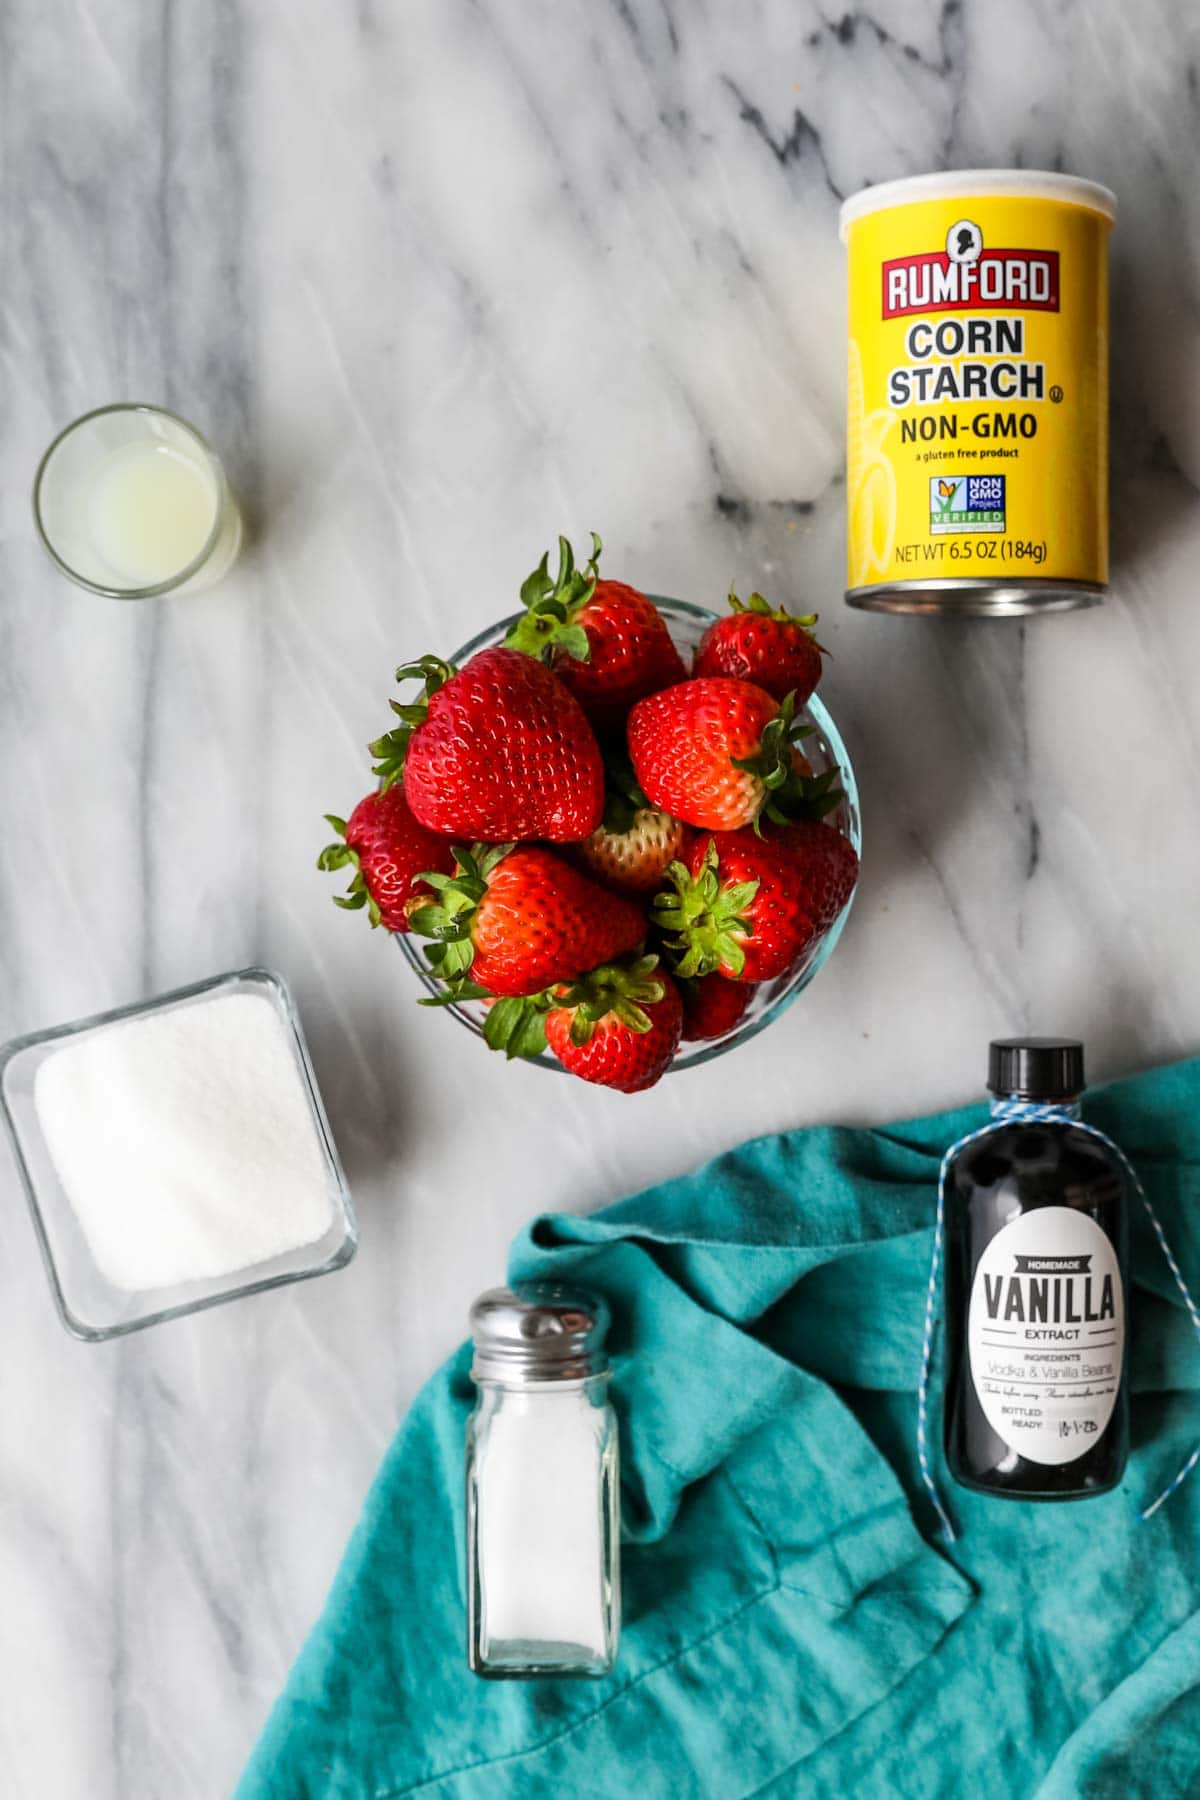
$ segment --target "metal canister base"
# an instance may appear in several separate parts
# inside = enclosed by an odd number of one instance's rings
[[[880,584],[846,591],[846,604],[859,609],[893,613],[953,617],[1020,617],[1079,609],[1101,603],[1107,590],[1105,584],[1069,580],[1035,579],[1019,584],[1001,584],[983,578],[945,579]]]

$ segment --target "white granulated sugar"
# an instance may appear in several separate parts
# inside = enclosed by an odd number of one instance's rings
[[[50,1055],[36,1071],[34,1099],[40,1126],[64,1189],[101,1273],[118,1289],[139,1291],[232,1274],[321,1238],[334,1217],[330,1176],[285,1024],[269,998],[243,992],[218,995],[96,1029]]]

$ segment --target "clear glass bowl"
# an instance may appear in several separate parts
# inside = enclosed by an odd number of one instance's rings
[[[721,1038],[697,1043],[682,1042],[668,1073],[703,1064],[728,1052],[765,1029],[808,987],[829,959],[843,931],[853,896],[834,923],[811,947],[789,976],[754,986],[747,1010],[737,1025]],[[836,769],[845,795],[837,810],[827,815],[861,855],[861,828],[858,789],[844,742],[823,702],[815,694],[797,716],[813,729],[802,748],[817,775]],[[652,595],[689,667],[702,635],[717,615],[687,601]],[[520,615],[513,615],[486,628],[449,659],[458,667],[479,651],[499,644]],[[442,990],[425,962],[420,939],[406,934],[395,934],[400,949],[431,995]],[[446,1007],[468,1029],[482,1038],[486,1009],[481,1001],[465,1001]],[[549,1050],[531,1061],[542,1067],[564,1072]]]
[[[16,1039],[0,1048],[0,1107],[17,1162],[41,1252],[59,1314],[69,1333],[86,1341],[103,1341],[271,1288],[331,1272],[349,1262],[357,1247],[357,1228],[353,1207],[308,1055],[296,1009],[284,980],[269,969],[252,968],[225,974],[128,1006]],[[113,1286],[99,1269],[61,1181],[40,1125],[35,1100],[37,1068],[66,1043],[98,1028],[166,1009],[186,1006],[219,993],[250,993],[268,998],[284,1025],[308,1102],[329,1184],[331,1224],[319,1239],[233,1273],[135,1292]]]

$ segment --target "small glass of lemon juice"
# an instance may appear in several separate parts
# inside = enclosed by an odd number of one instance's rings
[[[95,593],[122,599],[139,599],[206,588],[226,573],[240,550],[243,525],[220,461],[199,432],[172,412],[150,405],[123,403],[95,410],[74,421],[49,445],[36,474],[33,497],[35,523],[44,546],[56,566],[73,581]]]

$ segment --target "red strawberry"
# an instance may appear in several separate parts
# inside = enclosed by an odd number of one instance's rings
[[[635,903],[605,891],[553,853],[535,846],[475,846],[474,851],[457,850],[458,874],[452,877],[431,871],[426,878],[437,894],[433,902],[409,906],[410,926],[417,934],[437,940],[426,953],[431,967],[456,991],[467,985],[495,996],[531,996],[634,949],[646,936],[646,918]]]
[[[650,1088],[665,1074],[680,1040],[683,1014],[679,991],[668,975],[656,971],[657,957],[646,956],[631,964],[602,967],[556,993],[544,1023],[548,1044],[565,1068],[585,1080],[630,1093]]]
[[[823,650],[808,628],[816,623],[816,615],[794,616],[783,609],[772,609],[763,596],[755,592],[743,603],[732,589],[729,595],[730,615],[715,621],[703,635],[694,660],[693,674],[703,677],[728,676],[752,681],[779,700],[794,692],[797,706],[805,704],[820,680]]]
[[[360,801],[346,822],[333,814],[325,816],[342,841],[328,845],[318,858],[318,867],[329,872],[352,864],[356,871],[346,896],[335,896],[335,904],[351,909],[366,907],[373,927],[382,925],[391,932],[408,932],[407,903],[418,893],[432,899],[432,891],[418,879],[426,869],[449,874],[456,865],[451,845],[414,819],[399,785],[383,792],[373,791]]]
[[[775,979],[788,974],[819,933],[798,892],[797,871],[792,852],[775,837],[762,837],[747,829],[732,833],[719,833],[698,837],[689,854],[686,866],[675,862],[667,872],[672,888],[659,896],[652,911],[653,922],[666,934],[667,945],[677,958],[675,969],[680,978],[718,973],[732,980],[750,983]]]
[[[551,671],[514,650],[498,647],[479,652],[459,671],[431,656],[397,670],[397,680],[422,677],[425,697],[413,706],[391,702],[403,725],[371,745],[383,787],[388,788],[402,776],[412,814],[429,829],[469,840],[503,841],[539,838],[561,843],[587,837],[599,825],[604,803],[604,774],[599,746],[579,703]]]
[[[858,878],[859,860],[854,848],[842,834],[830,825],[813,820],[800,820],[772,834],[772,840],[782,846],[793,859],[797,877],[796,891],[802,905],[813,919],[819,931],[825,931],[833,924],[852,894]]]
[[[576,568],[573,551],[566,538],[559,538],[560,557],[557,580],[550,578],[547,555],[520,589],[527,610],[505,639],[507,645],[548,662],[592,717],[605,724],[619,719],[643,696],[683,679],[687,671],[661,614],[645,595],[624,583],[597,578],[600,539],[593,533],[593,555],[583,570]]]
[[[723,1037],[738,1024],[748,1008],[752,993],[752,984],[742,981],[733,981],[716,972],[690,980],[683,980],[679,983],[684,1007],[683,1041],[707,1041]]]
[[[628,740],[635,776],[652,804],[693,825],[730,832],[755,821],[764,810],[775,817],[775,798],[800,780],[793,766],[793,743],[801,728],[795,726],[790,698],[782,704],[753,683],[727,678],[706,678],[687,681],[645,698],[634,707],[628,720]]]

